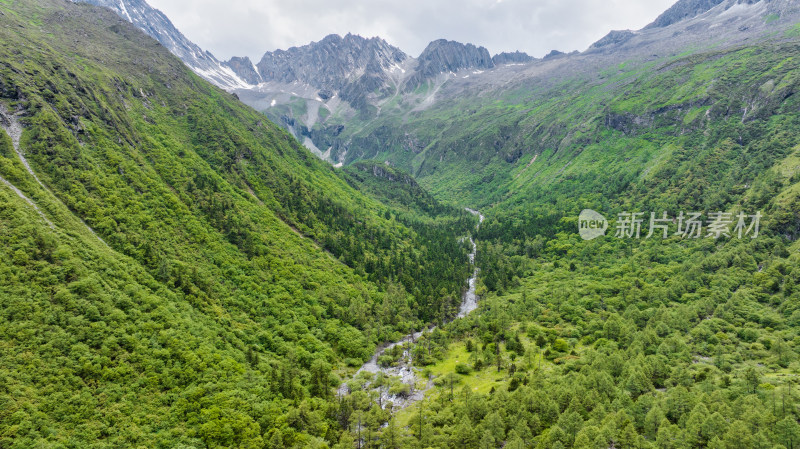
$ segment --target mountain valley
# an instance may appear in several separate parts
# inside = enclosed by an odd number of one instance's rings
[[[791,449],[800,445],[800,7],[791,0],[680,0],[642,30],[615,30],[582,51],[554,51],[541,58],[442,39],[431,42],[417,58],[377,37],[331,35],[306,45],[223,61],[191,42],[160,12],[141,0],[0,0],[0,386],[0,448],[482,448],[658,448]],[[604,219],[604,234],[587,240],[582,216],[588,211]]]

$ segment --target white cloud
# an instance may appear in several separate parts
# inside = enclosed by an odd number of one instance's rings
[[[349,32],[367,37],[379,36],[413,56],[417,56],[431,40],[443,38],[485,46],[493,54],[503,51],[521,50],[540,57],[555,48],[564,51],[583,50],[613,29],[638,29],[652,21],[676,0],[369,0],[191,0],[147,0],[152,6],[162,10],[189,39],[223,59],[233,56],[248,56],[257,62],[265,51],[305,44],[319,40],[330,33],[345,34]]]

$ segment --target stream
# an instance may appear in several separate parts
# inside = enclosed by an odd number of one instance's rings
[[[379,346],[370,360],[359,368],[354,377],[363,372],[374,374],[382,373],[386,376],[399,378],[400,382],[409,387],[409,394],[390,394],[387,387],[380,387],[379,405],[384,408],[391,401],[394,411],[403,409],[424,398],[425,393],[432,387],[432,383],[429,379],[423,388],[417,388],[417,376],[418,368],[414,367],[410,348],[421,336],[434,330],[437,326],[431,326],[423,330],[406,335],[399,340]],[[463,294],[457,318],[464,318],[478,307],[478,297],[476,293],[476,283],[479,270],[475,265],[477,246],[472,237],[463,237],[469,240],[472,246],[472,251],[468,256],[473,268],[472,276],[468,280],[468,290]],[[397,366],[381,367],[378,362],[379,357],[392,348],[406,343],[410,343],[404,351]],[[485,217],[477,210],[466,208],[469,213],[478,216],[479,220],[476,230],[479,228]],[[337,391],[340,397],[350,394],[350,390],[347,384],[343,383]]]
[[[475,259],[477,252],[477,245],[471,237],[469,239],[473,249],[469,256],[469,260],[473,267],[473,273],[468,282],[468,289],[463,296],[457,317],[461,318],[465,317],[477,308],[478,297],[476,293],[476,284],[478,272],[478,268],[475,265]],[[477,231],[485,218],[479,211],[468,208],[466,208],[467,211],[474,215],[478,216],[479,220],[476,230]]]

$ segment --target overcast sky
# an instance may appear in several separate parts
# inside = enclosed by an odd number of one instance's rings
[[[505,51],[521,50],[539,58],[553,49],[564,51],[583,50],[613,29],[641,29],[677,0],[190,0],[147,0],[152,6],[162,10],[187,37],[222,60],[235,56],[250,56],[256,63],[264,52],[307,44],[332,33],[344,35],[349,32],[367,37],[380,36],[412,56],[418,56],[430,40],[442,38],[485,46],[493,54]]]

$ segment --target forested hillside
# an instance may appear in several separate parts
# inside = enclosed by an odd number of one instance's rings
[[[515,116],[514,109],[527,111],[526,122],[492,129],[510,139],[528,139],[525,123],[540,124],[534,135],[550,142],[508,171],[500,159],[488,163],[500,181],[477,181],[468,169],[481,154],[476,144],[473,153],[438,164],[444,175],[424,178],[443,196],[487,199],[486,218],[478,233],[481,307],[476,313],[422,339],[411,349],[436,386],[425,401],[399,414],[380,441],[395,440],[403,447],[558,448],[789,448],[800,446],[798,377],[800,373],[798,234],[800,230],[800,144],[796,31],[789,31],[756,43],[724,51],[695,52],[630,72],[620,66],[602,87],[566,81],[563,90],[508,106],[467,99],[501,121]],[[761,216],[759,235],[734,233],[735,219],[730,225],[730,236],[709,237],[711,216],[718,212]],[[601,211],[610,221],[606,236],[587,242],[578,236],[578,215],[585,208]],[[643,212],[641,238],[617,237],[620,213]],[[701,214],[704,221],[699,239],[676,235],[680,212]],[[651,212],[671,218],[666,239],[659,229],[647,239]],[[465,126],[451,128],[456,132],[482,121],[464,117]],[[467,108],[454,108],[448,112],[456,120]],[[451,175],[460,166],[467,177]]]
[[[0,447],[268,447],[311,446],[339,439],[333,390],[347,370],[368,358],[377,343],[442,317],[457,304],[469,271],[467,251],[455,228],[433,227],[438,220],[471,221],[453,210],[429,210],[424,222],[410,226],[396,219],[403,212],[359,192],[287,134],[229,94],[200,79],[161,46],[107,10],[60,0],[0,2],[0,122],[7,131],[0,133],[0,380]]]
[[[442,98],[423,107],[399,100],[356,129],[345,128],[350,165],[339,170],[320,160],[260,113],[198,77],[160,45],[108,10],[61,0],[0,0],[0,211],[0,448],[67,447],[223,448],[637,448],[793,449],[800,446],[800,243],[800,117],[797,6],[784,0],[726,1],[714,20],[730,25],[737,10],[751,28],[709,28],[727,40],[680,47],[695,35],[653,30],[670,52],[628,53],[630,60],[594,53],[542,63],[498,73],[509,82],[445,81]],[[452,321],[472,270],[468,235],[477,242],[479,310]],[[607,234],[590,241],[579,237],[579,213],[590,208],[609,218]],[[374,368],[393,366],[406,380],[355,370],[375,354]],[[619,227],[629,213],[642,213],[641,235]],[[680,232],[693,212],[704,220],[696,238]],[[581,69],[566,77],[546,71],[561,64]],[[712,217],[730,216],[726,232],[714,232]],[[462,206],[480,207],[487,220],[479,224]],[[739,215],[760,227],[733,228]],[[409,335],[381,354],[375,347]],[[664,226],[650,236],[651,214]],[[684,0],[689,11],[709,5]],[[425,83],[413,95],[428,98]]]

